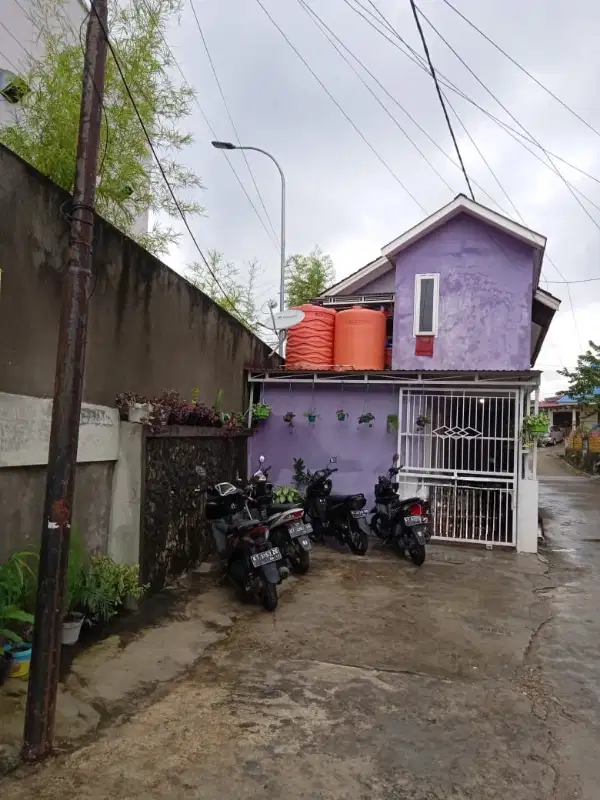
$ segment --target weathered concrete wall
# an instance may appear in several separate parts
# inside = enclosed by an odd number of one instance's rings
[[[84,400],[112,407],[117,393],[127,390],[149,395],[171,388],[189,396],[193,387],[199,387],[199,400],[213,403],[217,390],[223,389],[223,407],[243,411],[246,396],[243,367],[268,365],[268,347],[195,287],[101,219],[95,220],[94,277],[91,301],[84,389]],[[68,224],[60,208],[70,197],[5,148],[0,146],[0,267],[3,271],[0,292],[0,391],[41,397],[53,395],[61,275],[66,259]]]

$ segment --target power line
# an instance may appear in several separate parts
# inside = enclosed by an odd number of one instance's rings
[[[178,200],[161,163],[142,117],[124,74],[113,45],[106,29],[95,7],[95,0],[90,0],[91,8],[101,27],[108,46],[128,96],[139,122],[150,149],[176,208],[201,258],[207,270],[220,290],[224,300],[238,313],[235,303],[229,298],[216,275],[211,268],[191,229],[186,216]]]
[[[600,131],[592,125],[531,73],[509,54],[489,36],[477,26],[448,0],[442,1],[450,8],[470,26],[520,70],[526,75],[564,108],[574,116],[596,135],[600,136]]]
[[[442,34],[420,9],[419,13],[436,34],[460,62],[482,87],[511,118],[530,138],[540,149],[545,154],[552,169],[565,185],[573,197],[596,228],[600,231],[600,225],[594,218],[576,195],[570,183],[566,180],[545,149],[519,121],[506,106],[478,76],[452,46]],[[412,6],[414,6],[414,0],[410,0]],[[414,12],[416,17],[416,9]]]
[[[340,56],[346,63],[377,102],[394,123],[434,172],[454,196],[456,192],[450,185],[406,131],[356,69],[342,51],[333,39],[338,39],[331,29],[313,9],[303,0],[298,0],[300,5],[323,35]],[[351,53],[357,62],[376,82],[381,88],[381,85],[360,60]],[[332,38],[326,34],[324,30],[328,31]]]
[[[360,11],[351,4],[349,0],[342,1],[356,14],[360,17],[378,34],[429,75],[429,70],[424,58],[403,38],[379,9],[369,0],[388,30],[395,37],[391,39],[387,32],[377,26],[382,23],[358,0],[353,0],[365,14]],[[464,92],[438,70],[437,72],[440,82],[443,86],[459,96],[497,124],[519,137],[524,139],[545,152],[549,156],[562,162],[567,166],[599,184],[600,179],[568,161],[559,155],[539,145],[535,140],[512,127],[497,117]],[[399,40],[406,50],[398,44]],[[378,23],[378,25],[374,24],[373,19]],[[369,14],[372,19],[364,15]]]
[[[242,144],[234,121],[224,92],[215,67],[205,36],[200,23],[193,0],[189,0],[190,4],[203,44],[216,83],[234,132],[238,145]],[[256,181],[245,151],[241,150],[246,165],[266,217],[277,242],[278,236],[265,204],[264,200]]]
[[[214,139],[218,138],[217,134],[197,98],[196,93],[193,87],[187,79],[178,61],[175,57],[160,26],[156,27],[170,56],[184,83],[190,91],[193,99],[203,119]],[[269,230],[254,203],[229,157],[226,151],[222,151],[225,159],[227,163],[254,212],[274,247],[279,251],[279,246],[277,241]],[[153,16],[152,11],[145,0],[142,1],[149,15]]]
[[[414,0],[410,0],[411,9],[413,13],[414,18],[421,40],[424,51],[429,65],[429,69],[434,82],[439,101],[441,105],[457,155],[471,198],[475,200],[473,191],[462,157],[441,90],[433,64],[425,37],[417,12]]]
[[[261,0],[255,0],[262,10],[290,47],[326,93],[329,98],[342,114],[362,140],[369,148],[375,156],[406,193],[411,198],[424,214],[428,213],[424,207],[405,185],[374,147],[331,93],[309,64],[268,11]]]

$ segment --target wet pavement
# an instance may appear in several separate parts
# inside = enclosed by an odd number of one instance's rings
[[[600,624],[597,610],[600,588],[600,482],[574,475],[549,452],[540,456],[541,492],[549,547],[539,556],[451,547],[432,548],[422,569],[375,549],[365,558],[319,550],[308,575],[290,583],[274,616],[252,607],[243,609],[222,640],[210,647],[187,674],[138,708],[134,703],[122,724],[105,727],[97,739],[32,771],[25,769],[0,783],[1,794],[19,800],[35,796],[44,800],[137,800],[143,798],[228,798],[264,800],[308,798],[406,800],[599,800],[599,724]]]

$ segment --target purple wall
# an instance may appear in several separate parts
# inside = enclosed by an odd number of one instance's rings
[[[463,213],[400,254],[396,263],[396,293],[394,319],[393,369],[488,370],[524,370],[530,367],[533,256],[531,248]],[[434,358],[415,356],[415,340],[413,333],[414,276],[420,273],[440,273],[440,302],[438,335],[434,341]]]
[[[325,467],[331,456],[336,456],[338,471],[333,477],[334,491],[349,493],[363,492],[372,501],[374,484],[379,474],[383,474],[390,465],[397,446],[397,432],[386,432],[386,415],[398,413],[398,390],[391,386],[366,388],[354,386],[325,386],[316,384],[314,388],[295,385],[287,386],[265,384],[262,400],[271,405],[271,415],[268,421],[261,423],[257,432],[249,441],[249,471],[257,469],[259,455],[264,454],[267,464],[272,466],[271,478],[276,485],[291,485],[293,476],[293,458],[302,457],[310,470]],[[357,424],[357,418],[369,410],[375,417],[372,428]],[[304,415],[311,407],[315,407],[320,417],[315,424],[310,424]],[[295,412],[294,428],[290,428],[282,419],[287,411]],[[337,421],[336,411],[342,407],[350,416],[343,422]]]

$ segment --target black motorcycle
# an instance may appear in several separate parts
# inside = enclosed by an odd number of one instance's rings
[[[247,497],[242,490],[227,482],[207,486],[206,516],[211,527],[217,551],[224,565],[228,576],[244,598],[253,597],[269,611],[274,611],[278,603],[277,587],[289,574],[289,570],[283,563],[281,550],[270,542],[268,526],[261,520],[243,518],[247,502]],[[197,468],[197,474],[202,475],[202,468]]]
[[[366,499],[363,494],[332,494],[332,482],[330,477],[338,468],[327,467],[315,472],[307,485],[304,506],[306,518],[311,524],[315,541],[323,541],[325,534],[333,535],[338,541],[348,546],[354,554],[365,555],[368,549],[369,539],[369,528],[366,522],[367,513],[365,509]],[[336,458],[331,458],[330,464],[336,463]]]
[[[380,476],[375,486],[375,507],[371,510],[372,516],[370,523],[371,531],[386,544],[394,546],[398,553],[403,556],[407,550],[411,561],[418,566],[424,563],[426,556],[426,546],[430,538],[428,504],[419,497],[400,499],[397,493],[399,484],[397,478],[399,471],[403,468],[396,465],[400,457],[395,454],[392,467],[388,471],[387,476]]]
[[[269,526],[271,543],[281,550],[284,562],[291,570],[299,574],[306,574],[310,567],[310,552],[312,547],[309,535],[312,531],[312,526],[304,521],[304,512],[302,503],[275,503],[273,498],[274,492],[273,484],[268,480],[270,467],[263,467],[265,456],[260,456],[258,469],[252,476],[247,492],[252,515],[262,520]]]

